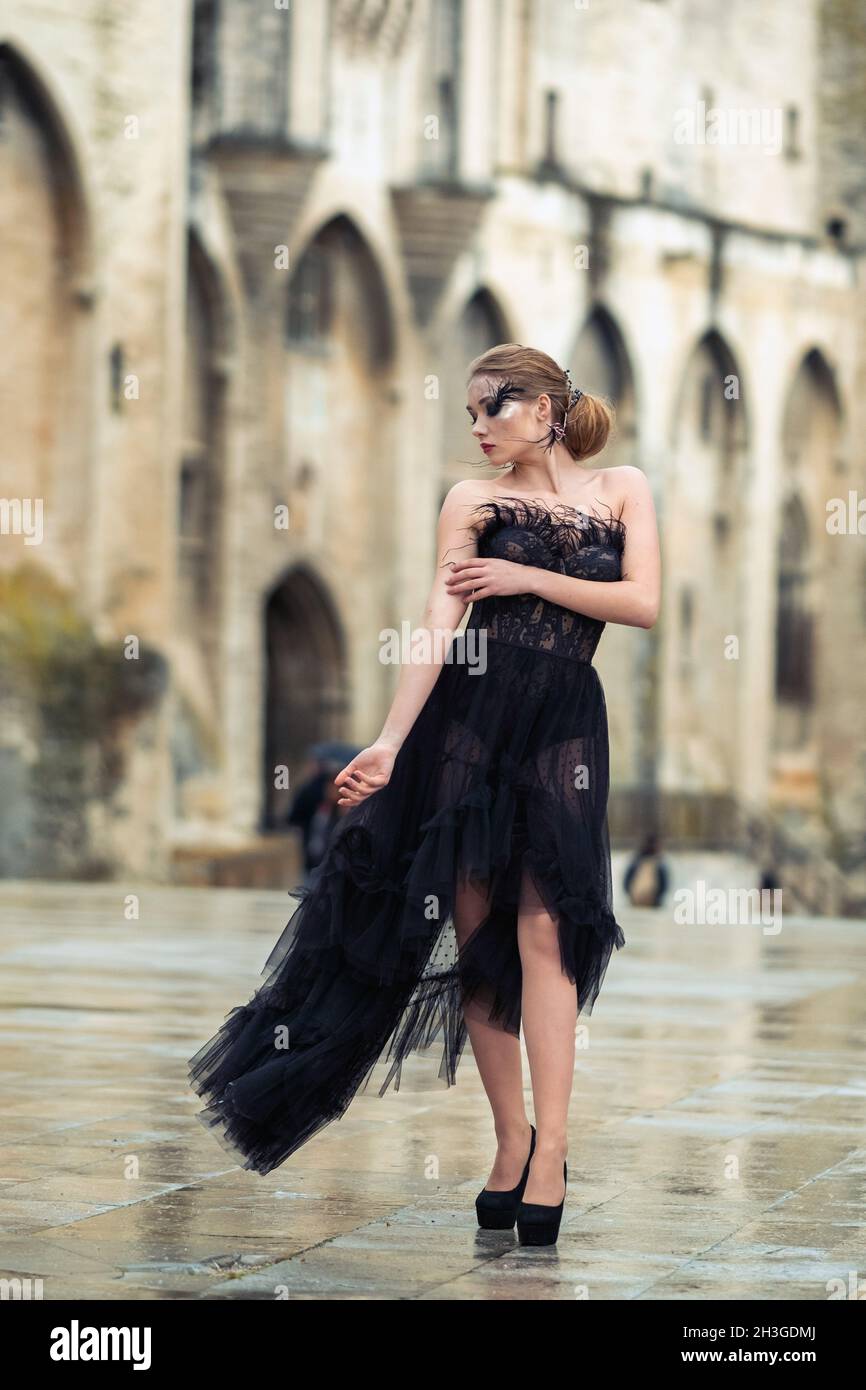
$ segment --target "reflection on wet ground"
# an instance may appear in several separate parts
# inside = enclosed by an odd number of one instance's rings
[[[679,926],[670,911],[617,909],[629,943],[613,960],[592,1020],[581,1020],[571,1113],[568,1198],[559,1241],[554,1250],[520,1249],[514,1233],[478,1232],[473,1204],[495,1153],[492,1120],[468,1047],[451,1090],[437,1077],[438,1048],[405,1067],[400,1091],[378,1098],[375,1077],[346,1114],[265,1178],[236,1167],[194,1116],[202,1104],[186,1087],[186,1062],[234,1005],[246,1001],[292,907],[286,893],[141,887],[136,920],[128,920],[127,885],[0,884],[2,991],[0,1083],[0,1280],[32,1279],[43,1298],[196,1298],[824,1300],[835,1286],[866,1277],[866,931],[862,922],[787,918],[778,936],[754,926]]]

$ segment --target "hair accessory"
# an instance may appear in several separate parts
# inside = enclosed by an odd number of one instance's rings
[[[552,433],[557,441],[561,442],[565,436],[566,428],[565,422],[570,410],[584,394],[580,389],[573,386],[570,371],[567,367],[563,370],[569,389],[569,395],[562,422],[551,426]]]
[[[580,389],[573,386],[570,370],[566,367],[563,371],[569,388],[568,410],[585,394]]]

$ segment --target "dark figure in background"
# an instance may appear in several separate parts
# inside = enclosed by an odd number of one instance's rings
[[[669,878],[667,867],[660,854],[658,837],[654,833],[646,836],[639,851],[632,859],[627,868],[624,879],[624,887],[632,906],[660,907],[668,888]]]
[[[339,805],[340,789],[332,782],[338,768],[326,779],[319,802],[308,824],[308,831],[305,850],[305,872],[307,881],[314,870],[323,860],[336,824],[345,813],[346,808]]]
[[[768,863],[762,868],[760,879],[760,887],[761,891],[772,891],[782,888],[782,884],[775,866],[773,863]]]
[[[311,750],[312,774],[303,782],[295,795],[286,819],[286,824],[300,828],[302,838],[305,881],[322,859],[332,830],[343,812],[337,808],[338,790],[334,787],[333,780],[342,767],[358,752],[357,748],[347,744],[317,744]]]

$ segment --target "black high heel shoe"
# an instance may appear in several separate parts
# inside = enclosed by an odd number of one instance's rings
[[[565,1192],[562,1201],[558,1206],[520,1202],[516,1219],[519,1244],[538,1246],[555,1244],[557,1240],[564,1206]],[[567,1163],[563,1162],[563,1174],[567,1190]]]
[[[531,1124],[531,1138],[529,1156],[520,1181],[512,1190],[488,1191],[485,1187],[477,1196],[475,1204],[479,1228],[490,1230],[504,1230],[513,1228],[528,1178],[531,1159],[535,1149],[536,1135],[535,1127]]]

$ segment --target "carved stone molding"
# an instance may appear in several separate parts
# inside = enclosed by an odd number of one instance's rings
[[[423,8],[421,0],[334,0],[334,35],[353,51],[364,50],[377,54],[384,59],[393,59],[403,50],[410,38]]]
[[[273,277],[276,246],[292,246],[294,232],[312,180],[325,153],[301,150],[285,145],[221,139],[210,145],[209,156],[217,171],[230,213],[244,277],[251,295],[255,297],[262,286]]]
[[[494,190],[485,188],[469,188],[456,182],[391,188],[391,198],[399,230],[404,265],[418,323],[423,326],[431,319],[438,299],[459,255],[471,245]]]

